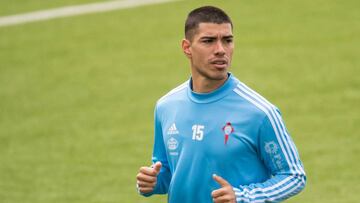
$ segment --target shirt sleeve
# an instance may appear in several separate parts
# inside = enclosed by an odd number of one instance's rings
[[[253,202],[261,203],[264,202],[280,202],[300,192],[305,186],[306,180],[306,176],[295,145],[288,132],[281,117],[279,110],[275,108],[271,111],[267,112],[259,130],[258,141],[259,139],[259,153],[263,162],[271,173],[271,178],[261,183],[256,183],[248,185],[242,185],[233,188],[238,203]]]
[[[140,193],[141,194],[145,196],[150,196],[153,194],[166,194],[168,191],[169,186],[171,179],[171,174],[167,157],[163,136],[161,124],[161,121],[158,114],[157,108],[155,108],[155,114],[154,118],[155,122],[154,143],[152,158],[152,162],[153,164],[159,161],[163,164],[162,165],[161,169],[157,177],[157,183],[153,191],[154,192],[144,194]]]

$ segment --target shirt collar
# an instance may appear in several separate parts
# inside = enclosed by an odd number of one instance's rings
[[[236,84],[236,80],[232,75],[231,73],[228,73],[228,77],[224,84],[218,88],[208,93],[198,93],[193,91],[192,88],[192,78],[190,78],[188,85],[188,96],[190,99],[191,100],[196,103],[209,103],[214,102],[224,97],[235,88]]]

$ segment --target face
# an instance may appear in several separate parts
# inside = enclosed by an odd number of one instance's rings
[[[232,28],[230,23],[217,24],[213,23],[200,23],[192,39],[193,40],[184,39],[182,43],[182,47],[184,52],[191,62],[191,67],[192,75],[193,79],[201,78],[207,80],[214,81],[221,81],[226,80],[227,76],[228,69],[230,66],[234,47],[232,31]]]

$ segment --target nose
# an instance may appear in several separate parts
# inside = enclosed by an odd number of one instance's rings
[[[218,41],[215,46],[216,46],[215,49],[215,55],[217,56],[221,56],[225,55],[225,50],[223,45],[221,41]]]

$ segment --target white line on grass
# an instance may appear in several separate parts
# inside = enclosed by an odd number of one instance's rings
[[[114,1],[98,3],[94,3],[74,6],[70,6],[53,9],[44,10],[22,14],[0,17],[0,27],[5,26],[20,24],[31,22],[40,21],[57,18],[86,14],[91,13],[103,12],[120,9],[128,8],[145,5],[152,4],[162,3],[171,1],[175,0],[124,0],[120,1]]]

